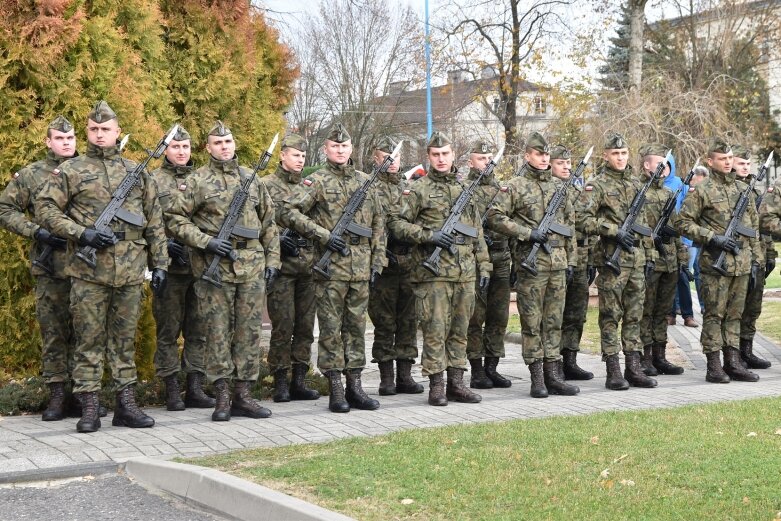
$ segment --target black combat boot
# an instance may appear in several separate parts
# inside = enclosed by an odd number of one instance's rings
[[[379,386],[379,394],[382,396],[396,395],[397,392],[394,380],[394,367],[393,360],[380,362],[378,364],[381,380]]]
[[[62,420],[65,416],[66,411],[65,384],[62,382],[53,382],[48,384],[50,391],[50,398],[46,408],[42,414],[42,421],[57,421]]]
[[[424,387],[422,384],[415,382],[411,375],[412,361],[399,359],[396,362],[396,390],[398,393],[409,394],[418,394],[424,392]]]
[[[380,406],[380,402],[369,397],[362,388],[361,379],[362,369],[349,369],[346,373],[347,386],[345,397],[350,406],[362,410],[377,410]]]
[[[85,392],[78,393],[78,397],[82,412],[81,418],[77,423],[77,432],[82,433],[96,432],[101,427],[101,423],[99,415],[99,400],[97,392]]]
[[[511,387],[512,383],[511,381],[500,374],[496,371],[499,361],[499,357],[485,357],[485,373],[492,383],[493,387],[498,388],[507,388]]]
[[[643,352],[641,356],[640,366],[643,372],[646,376],[656,376],[659,374],[657,370],[653,365],[652,348],[652,344],[648,344],[643,347]]]
[[[274,402],[287,402],[291,401],[287,372],[287,368],[280,368],[275,371],[274,376],[274,393],[272,398]]]
[[[197,372],[187,373],[186,380],[186,387],[184,404],[188,408],[212,408],[216,406],[216,400],[204,393],[203,386],[204,376],[201,372]]]
[[[590,380],[594,378],[594,374],[581,368],[577,364],[577,351],[567,349],[563,349],[561,352],[563,359],[563,368],[564,378],[568,380]]]
[[[454,368],[447,368],[447,375],[446,398],[453,401],[464,403],[478,403],[483,399],[480,395],[472,392],[464,384],[463,379],[464,369]]]
[[[231,418],[230,393],[227,379],[218,379],[214,383],[215,395],[216,393],[215,408],[212,417],[212,421],[229,421]]]
[[[290,396],[292,400],[314,400],[319,399],[320,393],[316,390],[308,388],[306,384],[305,378],[309,368],[306,364],[293,364],[292,369],[293,378],[292,378],[290,390]]]
[[[742,366],[741,361],[740,353],[738,349],[733,347],[723,347],[724,361],[724,372],[729,376],[731,380],[749,382],[755,382],[759,380],[759,375],[752,372]]]
[[[179,383],[177,374],[166,376],[164,379],[166,398],[166,407],[168,411],[178,411],[185,410],[185,404],[181,399]]]
[[[69,417],[82,417],[82,408],[79,396],[82,393],[73,393],[70,397],[67,413]],[[107,408],[103,405],[99,403],[98,409],[98,413],[100,418],[106,417],[108,412]]]
[[[531,378],[531,384],[530,395],[534,398],[547,398],[549,395],[548,391],[545,385],[545,380],[543,372],[543,362],[538,360],[528,365]]]
[[[641,355],[640,351],[625,352],[625,365],[624,378],[633,387],[652,388],[657,386],[657,381],[654,379],[647,376],[644,372],[640,363]]]
[[[666,342],[655,342],[652,347],[653,353],[653,364],[660,374],[667,375],[679,375],[684,373],[684,368],[673,364],[666,359]]]
[[[329,380],[329,411],[337,413],[346,413],[350,411],[350,405],[346,400],[343,386],[341,378],[341,373],[337,370],[326,371],[326,375]]]
[[[470,387],[480,389],[490,389],[494,387],[493,381],[486,374],[482,358],[475,358],[469,360],[471,368]]]
[[[580,391],[579,387],[571,385],[560,379],[559,368],[559,362],[555,361],[549,362],[547,361],[543,363],[544,385],[549,394],[563,395],[570,396],[578,394]]]
[[[622,377],[619,358],[618,354],[606,356],[606,370],[607,374],[606,378],[605,387],[611,390],[629,390],[629,382]]]
[[[234,391],[230,409],[231,416],[255,418],[255,419],[271,417],[272,414],[270,410],[259,405],[250,395],[250,390],[254,382],[245,380],[236,380],[234,383]]]
[[[707,363],[706,381],[712,383],[728,383],[732,380],[724,371],[722,367],[719,351],[706,353]]]
[[[745,365],[743,366],[752,369],[767,369],[771,367],[771,362],[759,357],[753,353],[753,339],[746,339],[740,338],[740,355]]]
[[[428,404],[434,406],[448,406],[448,401],[445,391],[445,386],[443,378],[443,372],[429,375],[429,391]]]
[[[141,408],[136,404],[135,395],[135,385],[130,385],[116,393],[116,401],[112,423],[113,426],[124,426],[132,428],[148,428],[153,426],[155,422],[154,419],[145,414]]]

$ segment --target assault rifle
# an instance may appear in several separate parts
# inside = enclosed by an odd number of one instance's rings
[[[735,240],[738,234],[750,238],[758,238],[757,230],[746,227],[740,222],[746,211],[756,183],[763,180],[768,170],[773,156],[772,150],[766,161],[759,170],[757,174],[748,184],[746,188],[740,195],[729,222],[725,230],[724,235]],[[728,274],[724,266],[726,259],[727,251],[722,250],[712,268],[725,277]],[[730,251],[735,255],[738,255],[740,251],[740,246],[736,244],[735,248]]]
[[[141,175],[144,171],[151,159],[157,159],[163,154],[179,129],[179,125],[175,124],[157,145],[153,151],[147,151],[147,157],[125,176],[113,194],[111,199],[95,222],[92,227],[99,232],[112,232],[110,225],[115,218],[137,227],[142,227],[145,223],[142,215],[135,214],[122,208],[122,206],[132,190],[139,181]],[[96,249],[91,246],[83,246],[77,250],[76,256],[92,268],[96,267]]]
[[[257,240],[260,236],[260,231],[250,229],[237,225],[249,195],[249,191],[256,174],[266,168],[278,141],[279,135],[277,132],[268,149],[262,153],[251,174],[244,179],[234,194],[223,222],[217,235],[216,239],[228,240],[233,235],[250,240]],[[218,287],[222,287],[221,280],[221,273],[219,267],[221,256],[215,254],[209,266],[200,278]],[[232,263],[238,258],[236,251],[232,249],[228,256]]]
[[[363,182],[362,186],[353,193],[348,201],[342,214],[331,232],[332,236],[342,237],[347,232],[360,237],[370,238],[373,230],[354,222],[355,215],[359,212],[368,194],[369,190],[380,174],[385,173],[392,163],[399,155],[403,141],[400,141],[390,155],[386,156],[384,161],[379,166],[375,164],[371,175]],[[327,280],[331,277],[330,269],[332,250],[327,249],[312,269]],[[349,247],[345,246],[339,253],[344,257],[350,254]]]
[[[495,167],[503,155],[504,147],[502,147],[496,155],[465,189],[464,188],[452,207],[450,213],[441,228],[442,232],[455,236],[455,233],[474,238],[479,236],[478,230],[461,222],[460,220],[462,215],[483,177],[491,175]],[[441,256],[442,248],[437,246],[431,255],[422,264],[425,268],[435,276],[439,276],[439,261]],[[451,246],[449,250],[452,255],[456,253],[455,246]]]
[[[665,237],[674,238],[680,237],[680,234],[668,224],[676,208],[677,200],[684,188],[689,185],[699,164],[699,158],[695,164],[684,179],[682,184],[678,187],[672,196],[666,201],[659,218],[654,228],[652,236],[656,248],[660,255],[665,255],[665,251],[663,245],[663,240]]]
[[[280,244],[282,244],[281,238],[291,238],[297,240],[299,236],[295,231],[288,228],[284,228],[280,233]],[[289,251],[289,255],[285,254],[286,257],[300,257],[300,249],[297,245],[296,247]]]
[[[672,161],[672,151],[669,150],[664,160],[659,163],[649,179],[636,194],[631,204],[627,215],[619,230],[626,232],[634,232],[648,237],[652,237],[653,231],[648,227],[636,224],[637,219],[640,215],[646,199],[647,192],[652,184],[658,180],[666,165]],[[621,272],[619,259],[623,245],[617,244],[613,253],[606,261],[606,266],[618,275]],[[634,247],[628,247],[627,251],[632,252]]]
[[[571,229],[559,224],[554,221],[556,214],[561,206],[565,203],[569,189],[578,178],[582,175],[584,170],[588,163],[593,152],[592,146],[579,164],[575,172],[558,188],[549,202],[544,215],[539,224],[538,228],[539,232],[545,234],[546,236],[552,232],[565,237],[571,237],[572,233]],[[552,250],[550,246],[546,243],[541,245],[538,243],[534,243],[530,252],[525,260],[521,263],[521,267],[531,274],[536,276],[538,272],[536,268],[536,260],[540,246],[549,256]]]

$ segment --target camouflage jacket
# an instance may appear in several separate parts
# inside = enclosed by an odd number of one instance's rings
[[[576,229],[575,233],[576,241],[576,246],[577,266],[578,270],[585,270],[589,266],[593,264],[593,246],[596,242],[595,239]],[[573,209],[574,222],[577,223],[581,218],[582,208],[577,204],[582,196],[584,189],[583,185],[578,183],[573,183],[570,187],[568,193],[569,201]]]
[[[155,182],[163,216],[166,226],[166,232],[168,237],[173,237],[173,233],[170,230],[168,213],[174,201],[181,192],[179,187],[185,183],[185,178],[193,172],[192,160],[187,165],[179,166],[173,164],[165,157],[162,166],[151,173],[152,180]],[[171,259],[168,271],[173,274],[181,274],[183,275],[192,274],[191,264],[182,266]],[[184,245],[186,257],[190,257],[190,248]]]
[[[381,174],[375,186],[379,201],[382,206],[384,215],[388,216],[393,213],[397,213],[401,207],[403,190],[408,186],[408,182],[403,182],[399,173],[392,173],[386,172]],[[395,263],[388,259],[388,266],[383,273],[396,274],[408,274],[413,267],[411,251],[413,246],[409,243],[395,238],[387,228],[389,220],[386,216],[387,248],[395,258]]]
[[[532,230],[538,226],[544,216],[549,203],[558,188],[562,185],[562,181],[551,176],[550,170],[538,170],[527,165],[525,175],[513,178],[501,189],[502,193],[489,210],[488,219],[490,228],[505,235],[519,238],[512,255],[517,265],[525,261],[534,244],[529,239]],[[551,254],[546,253],[541,247],[538,251],[536,265],[537,271],[544,272],[560,270],[577,265],[576,239],[574,225],[574,213],[570,198],[566,198],[564,204],[557,210],[555,222],[570,229],[571,237],[550,234],[548,244],[551,249]]]
[[[10,231],[25,237],[33,238],[35,233],[40,227],[39,222],[35,217],[34,200],[53,170],[69,158],[57,157],[50,149],[45,159],[29,164],[14,174],[11,180],[0,195],[0,225]],[[64,271],[67,257],[65,248],[53,249],[49,263],[52,271],[51,275],[37,266],[31,266],[31,271],[34,276],[46,275],[56,278],[66,278]],[[31,246],[30,255],[31,262],[39,256],[46,245],[33,241]]]
[[[280,235],[287,229],[281,224],[281,215],[284,204],[291,197],[301,180],[301,173],[290,172],[283,169],[280,163],[274,172],[260,179],[260,183],[265,186],[270,195],[275,207],[275,219]],[[313,241],[309,239],[302,239],[295,231],[287,230],[293,233],[295,238],[299,243],[299,257],[290,257],[282,255],[281,260],[282,264],[281,273],[288,275],[298,275],[311,276],[314,257]]]
[[[302,236],[316,241],[315,263],[324,251],[332,230],[341,216],[352,194],[361,187],[368,176],[354,168],[351,161],[345,165],[337,165],[329,162],[301,182],[281,209],[280,220],[284,226],[294,229]],[[345,238],[350,253],[346,256],[335,254],[331,256],[331,281],[368,281],[371,269],[381,272],[387,262],[385,254],[386,243],[385,230],[385,220],[376,190],[372,188],[354,219],[356,223],[372,230],[371,238],[361,237],[346,233]]]
[[[781,241],[781,177],[768,190],[762,201],[759,211],[760,230],[762,234],[766,234],[776,241]]]
[[[716,234],[724,234],[726,227],[731,219],[731,215],[741,193],[741,185],[736,180],[734,171],[724,174],[711,170],[710,177],[692,189],[684,201],[676,226],[680,234],[689,238],[697,245],[702,247],[700,255],[700,266],[703,272],[712,273],[716,272],[711,268],[722,251],[707,246],[709,242]],[[739,236],[737,240],[742,246],[738,255],[728,252],[726,256],[725,269],[730,275],[737,276],[749,274],[752,260],[762,258],[760,243],[757,239]],[[755,206],[752,201],[743,217],[741,223],[754,230],[758,230],[758,218]]]
[[[180,195],[174,199],[167,213],[168,226],[176,239],[192,248],[191,259],[193,274],[200,278],[212,261],[214,255],[204,252],[209,240],[217,236],[225,218],[234,195],[240,188],[242,181],[253,175],[252,170],[239,166],[236,158],[224,162],[211,157],[208,164],[201,167],[187,177],[183,185],[179,185]],[[256,231],[259,238],[246,238],[233,235],[232,239],[237,257],[233,262],[227,258],[222,258],[219,265],[222,281],[236,284],[257,280],[263,276],[266,267],[280,268],[279,241],[274,220],[274,206],[267,190],[254,177],[249,188],[249,197],[236,224],[252,231]]]
[[[776,259],[777,255],[772,237],[768,234],[764,233],[758,228],[760,235],[760,246],[759,250],[762,254],[756,259],[763,267],[767,259]],[[765,190],[761,188],[759,184],[756,184],[753,190],[753,195],[751,203],[757,210],[757,201],[763,200],[765,195]],[[739,185],[742,190],[745,189],[746,184],[749,183],[754,176],[752,174],[745,179],[736,178],[737,181],[742,184]]]
[[[616,171],[605,165],[601,167],[597,174],[587,181],[578,204],[576,229],[587,235],[599,236],[599,240],[593,248],[594,265],[603,266],[609,255],[612,255],[616,247],[615,236],[627,216],[632,202],[636,194],[641,189],[642,184],[633,173],[631,166],[627,166],[624,171]],[[637,245],[632,252],[620,251],[620,267],[640,267],[645,265],[646,259],[656,261],[657,255],[651,238],[635,234]],[[637,224],[648,226],[642,211],[637,220]]]
[[[459,243],[454,245],[456,251],[455,256],[448,251],[442,251],[440,262],[440,276],[434,276],[421,265],[434,252],[435,246],[429,244],[434,232],[440,229],[449,215],[453,205],[465,187],[455,178],[455,170],[447,173],[440,173],[430,167],[428,174],[416,181],[403,191],[402,203],[398,214],[390,214],[389,228],[392,234],[399,239],[416,245],[413,250],[413,268],[411,274],[411,282],[447,281],[456,282],[474,282],[478,269],[480,276],[490,276],[492,267],[485,242],[477,205],[473,198],[468,204],[462,215],[462,222],[477,229],[479,237],[473,238],[457,235]]]
[[[143,283],[145,267],[167,270],[169,260],[162,214],[155,186],[147,173],[143,173],[122,206],[126,210],[143,217],[143,226],[137,227],[115,218],[110,227],[121,240],[114,245],[97,251],[96,267],[92,268],[75,256],[76,243],[87,226],[92,226],[110,201],[114,191],[136,164],[121,157],[117,146],[101,147],[89,144],[86,154],[66,161],[53,171],[39,193],[35,203],[35,211],[43,225],[53,233],[69,239],[65,274],[75,278],[114,287]]]
[[[667,243],[662,243],[663,255],[657,251],[657,258],[655,262],[655,272],[671,273],[676,272],[681,264],[688,265],[689,254],[680,237],[666,239]],[[647,192],[645,204],[643,208],[646,222],[651,229],[655,227],[661,216],[662,211],[668,199],[673,196],[672,190],[664,186],[664,179],[659,179],[656,183],[652,184]],[[667,225],[673,225],[675,218],[674,214]],[[642,184],[647,180],[643,176],[639,179]]]

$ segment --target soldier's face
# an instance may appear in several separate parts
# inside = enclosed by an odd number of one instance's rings
[[[551,162],[551,171],[553,176],[565,180],[570,178],[571,172],[571,159],[552,159]]]
[[[732,167],[736,172],[736,176],[740,178],[744,178],[748,176],[750,172],[751,165],[749,160],[742,158],[738,157],[734,157]]]
[[[374,163],[378,166],[380,166],[390,154],[386,152],[378,150],[374,150],[373,157]],[[390,165],[386,171],[392,173],[397,173],[399,170],[399,160],[395,159]]]
[[[524,157],[525,161],[531,166],[536,169],[541,170],[546,170],[550,165],[550,153],[540,152],[539,150],[532,148],[526,150]]]
[[[629,152],[628,148],[622,148],[620,149],[609,149],[604,151],[603,158],[611,169],[618,171],[623,171],[626,167],[628,162]]]
[[[710,153],[706,161],[709,167],[714,171],[725,174],[730,172],[732,170],[733,162],[733,155],[731,151],[728,153],[722,153],[714,152]]]
[[[296,148],[287,147],[282,150],[280,154],[280,159],[282,167],[289,172],[297,173],[302,171],[305,163],[306,156],[306,152],[295,149]]]
[[[117,140],[121,132],[117,119],[113,119],[102,123],[98,123],[88,118],[87,129],[87,140],[92,144],[101,147],[113,146],[117,144]]]
[[[234,157],[236,145],[231,133],[225,136],[208,136],[206,147],[211,156],[218,160],[225,161],[232,159]]]
[[[74,130],[67,132],[61,132],[50,128],[45,142],[47,147],[55,154],[62,157],[71,157],[75,154],[76,148],[76,138]]]
[[[483,171],[490,161],[492,157],[490,154],[471,153],[467,162],[468,166],[479,171]]]
[[[350,140],[340,143],[326,139],[324,146],[326,158],[333,163],[339,165],[345,164],[349,161],[353,148]]]
[[[454,157],[451,145],[445,145],[447,146],[436,148],[438,147],[432,147],[428,149],[427,154],[430,165],[438,172],[443,173],[449,173],[453,167]]]
[[[650,177],[651,173],[655,171],[659,164],[665,160],[665,157],[654,155],[649,155],[644,158],[643,163],[644,169],[647,177]],[[661,178],[664,178],[668,176],[670,172],[669,164],[666,164],[664,169],[660,175]]]
[[[165,152],[165,155],[169,162],[178,166],[184,166],[189,162],[191,155],[191,140],[185,140],[183,141],[171,141],[171,142]]]

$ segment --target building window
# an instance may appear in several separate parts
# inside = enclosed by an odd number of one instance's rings
[[[533,110],[535,115],[542,115],[546,114],[547,109],[546,104],[546,100],[541,96],[535,96],[533,99]]]

